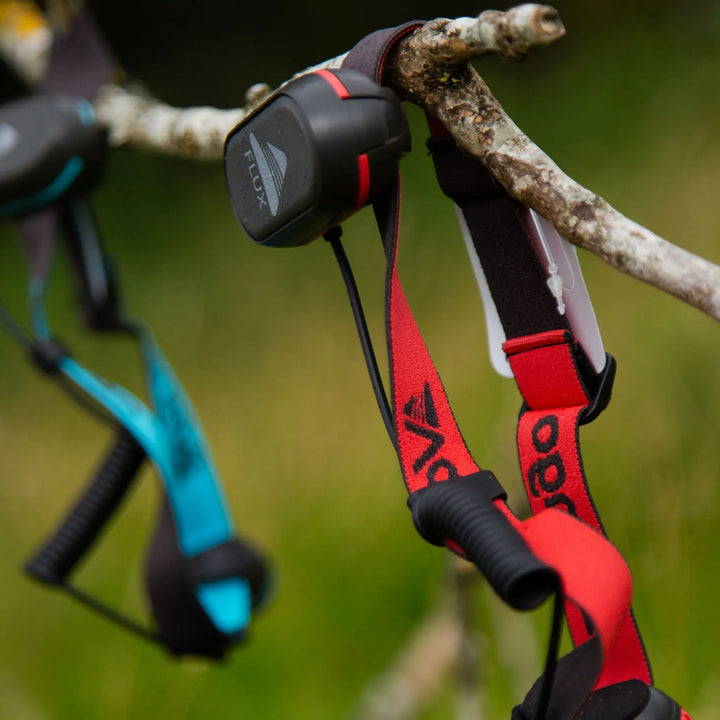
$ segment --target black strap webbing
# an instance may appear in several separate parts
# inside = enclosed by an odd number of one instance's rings
[[[427,144],[432,156],[439,184],[443,192],[462,208],[472,232],[472,241],[483,269],[507,339],[549,330],[568,329],[566,316],[558,314],[556,301],[547,286],[545,273],[530,246],[527,233],[519,216],[519,206],[481,163],[460,150],[450,135],[431,136]]]

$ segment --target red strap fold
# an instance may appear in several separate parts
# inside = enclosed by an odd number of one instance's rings
[[[527,408],[519,418],[517,438],[521,469],[527,494],[533,513],[537,514],[550,507],[563,509],[604,534],[600,518],[592,500],[584,473],[579,444],[579,421],[581,412],[590,402],[574,358],[571,336],[564,331],[555,331],[509,340],[503,345]],[[595,689],[630,679],[638,679],[648,684],[653,684],[648,660],[632,613],[628,608],[621,632]],[[571,633],[576,645],[586,641],[588,634],[583,618],[569,607],[567,612]]]
[[[566,513],[556,510],[546,510],[522,522],[521,533],[537,556],[556,569],[562,579],[564,595],[590,617],[601,640],[605,659],[610,657],[622,626],[617,620],[629,611],[632,594],[632,581],[629,569],[619,552],[600,534],[591,530]]]

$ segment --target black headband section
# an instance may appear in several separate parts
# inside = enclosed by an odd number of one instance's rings
[[[546,284],[546,275],[530,244],[528,236],[519,214],[519,206],[480,161],[462,152],[449,135],[432,136],[427,143],[434,162],[437,176],[442,191],[460,207],[471,232],[473,243],[484,272],[507,339],[553,330],[569,330],[566,316],[558,314],[556,301]]]
[[[342,64],[342,68],[355,70],[363,73],[375,81],[381,84],[381,78],[384,62],[389,51],[394,43],[403,36],[423,25],[424,21],[415,20],[405,23],[396,27],[379,30],[372,33],[360,40],[349,52]]]
[[[41,84],[41,88],[45,91],[66,93],[75,96],[93,99],[102,85],[109,82],[119,66],[101,32],[88,10],[84,10],[74,17],[71,25],[66,34],[60,36],[53,45],[50,62],[46,75]]]

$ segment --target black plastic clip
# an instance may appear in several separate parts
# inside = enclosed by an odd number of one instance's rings
[[[441,504],[466,505],[469,500],[491,504],[494,499],[507,496],[502,486],[491,471],[480,471],[471,475],[458,478],[456,480],[432,483],[425,488],[415,491],[408,497],[407,504],[411,511],[413,522],[418,533],[428,542],[437,546],[443,546],[447,537],[448,529],[442,520],[439,524],[435,516],[436,509]],[[443,521],[447,519],[443,512]],[[444,527],[438,529],[438,524]]]
[[[57,373],[61,359],[70,355],[68,351],[59,340],[53,338],[46,340],[36,340],[32,345],[30,349],[30,358],[40,370],[49,375]]]
[[[681,716],[681,710],[679,706],[675,701],[652,685],[649,689],[649,699],[647,704],[640,714],[636,716],[636,720],[680,720]]]
[[[591,422],[598,417],[601,413],[608,405],[611,399],[613,386],[616,373],[616,362],[612,355],[606,352],[606,362],[602,371],[594,377],[594,381],[589,389],[590,400],[590,404],[581,411],[579,417],[579,424],[583,425]]]

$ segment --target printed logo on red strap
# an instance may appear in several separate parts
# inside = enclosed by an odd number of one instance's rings
[[[417,437],[420,444],[424,443],[425,447],[412,462],[412,470],[415,475],[424,472],[427,485],[439,481],[456,479],[459,475],[457,467],[446,457],[439,456],[445,444],[445,436],[440,429],[440,422],[431,390],[430,384],[426,382],[421,393],[411,395],[403,407],[403,426],[407,432]]]

